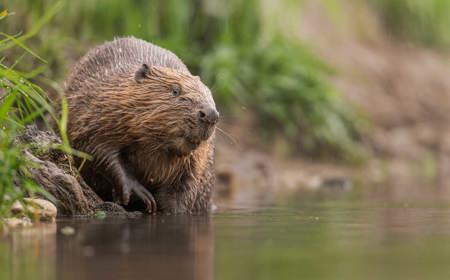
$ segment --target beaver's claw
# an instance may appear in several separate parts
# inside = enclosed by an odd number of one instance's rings
[[[146,211],[149,213],[156,213],[157,209],[156,201],[155,200],[152,194],[146,188],[136,181],[131,179],[128,183],[123,185],[122,190],[122,204],[124,205],[128,205],[132,193],[135,195],[145,203],[146,207]]]

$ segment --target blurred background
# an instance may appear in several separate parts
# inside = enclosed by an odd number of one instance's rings
[[[162,46],[174,52],[211,88],[222,117],[217,131],[216,168],[217,175],[216,198],[220,208],[210,216],[154,216],[137,219],[104,218],[58,218],[57,223],[15,232],[0,241],[0,279],[135,279],[144,276],[169,279],[440,279],[450,275],[450,102],[450,1],[443,0],[77,0],[5,0],[0,7],[0,216],[10,215],[10,204],[21,195],[14,186],[18,180],[23,192],[40,190],[18,172],[27,166],[22,146],[16,144],[15,137],[23,126],[50,109],[42,97],[46,92],[52,99],[61,93],[64,79],[74,63],[91,47],[119,36],[135,36]]]
[[[3,63],[20,71],[52,96],[61,90],[63,81],[71,67],[89,48],[118,36],[135,36],[162,46],[176,53],[211,89],[222,116],[218,138],[217,154],[218,194],[225,201],[245,201],[270,199],[280,191],[313,190],[330,187],[345,188],[351,185],[388,184],[402,187],[422,183],[434,187],[439,196],[445,194],[450,177],[450,79],[449,75],[450,17],[450,2],[445,0],[280,0],[207,0],[154,0],[150,1],[94,0],[63,1],[43,0],[16,0],[2,2],[8,14],[0,23],[3,35],[16,36],[28,49],[8,50]]]

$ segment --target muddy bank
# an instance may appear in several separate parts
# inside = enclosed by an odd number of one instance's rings
[[[300,38],[309,43],[316,54],[337,71],[329,79],[349,103],[359,109],[371,124],[362,132],[362,143],[368,154],[365,164],[358,166],[349,166],[341,162],[312,160],[304,157],[277,153],[276,143],[262,144],[251,126],[240,121],[231,121],[221,127],[236,140],[237,144],[223,136],[219,141],[217,163],[220,184],[230,186],[228,196],[233,197],[238,201],[245,200],[250,190],[254,192],[253,196],[274,197],[278,191],[294,191],[299,189],[318,190],[332,182],[345,187],[348,181],[374,185],[393,186],[400,192],[407,192],[411,185],[428,185],[441,196],[449,195],[450,183],[450,78],[450,53],[398,41],[387,35],[373,10],[366,5],[339,1],[341,16],[336,21],[318,1],[307,1],[306,5],[295,21],[290,31],[294,30]]]
[[[313,43],[318,54],[337,70],[332,80],[341,93],[353,104],[358,107],[367,115],[372,125],[364,133],[364,144],[371,153],[372,160],[383,161],[386,165],[387,175],[394,180],[404,177],[412,177],[435,177],[439,184],[449,185],[447,179],[450,169],[450,80],[447,76],[450,72],[450,53],[443,52],[396,40],[388,36],[373,11],[366,4],[354,5],[343,3],[343,18],[352,18],[352,14],[358,15],[354,20],[359,22],[362,28],[357,29],[350,19],[339,23],[333,22],[322,7],[310,0],[304,12],[302,22],[298,24],[299,36]]]

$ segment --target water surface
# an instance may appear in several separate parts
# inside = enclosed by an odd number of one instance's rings
[[[56,225],[42,226],[36,229],[15,232],[0,240],[0,279],[269,279],[450,279],[450,203],[440,195],[413,195],[413,191],[399,196],[381,191],[332,192],[292,195],[277,200],[272,205],[258,206],[241,205],[222,209],[210,216],[155,216],[136,219],[60,219]],[[63,235],[60,230],[67,226],[74,227],[74,235]]]

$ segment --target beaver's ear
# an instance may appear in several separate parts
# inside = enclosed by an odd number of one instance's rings
[[[142,64],[142,66],[137,70],[135,74],[135,78],[136,82],[140,83],[149,75],[150,71],[150,67],[146,64]]]

